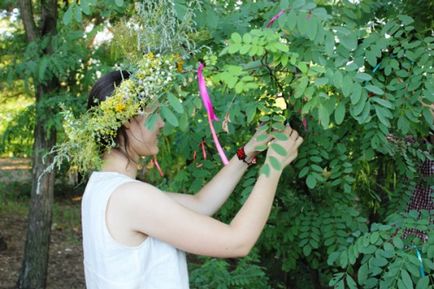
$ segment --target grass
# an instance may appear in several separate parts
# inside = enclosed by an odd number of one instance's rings
[[[65,195],[55,196],[55,200],[52,209],[53,214],[52,225],[52,230],[60,230],[70,244],[76,244],[81,242],[80,237],[81,227],[81,217],[80,204],[79,200],[71,199],[69,194]],[[30,196],[31,184],[16,182],[7,183],[0,183],[0,215],[17,215],[21,218],[26,219],[30,203]]]

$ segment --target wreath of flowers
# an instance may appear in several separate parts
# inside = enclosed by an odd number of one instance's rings
[[[153,116],[156,115],[157,105],[165,102],[164,95],[174,87],[176,74],[182,71],[182,58],[178,55],[163,55],[148,53],[138,62],[130,77],[122,82],[114,91],[112,95],[77,118],[70,110],[64,109],[64,121],[63,126],[67,138],[65,142],[54,147],[51,151],[54,155],[53,161],[47,169],[52,171],[55,167],[59,168],[66,159],[73,168],[83,173],[100,168],[102,163],[101,152],[116,147],[115,141],[118,130],[123,124],[138,114],[144,114],[147,118],[147,124],[151,129]]]

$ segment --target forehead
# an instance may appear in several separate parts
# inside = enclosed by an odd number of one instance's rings
[[[141,108],[139,109],[138,114],[140,116],[145,116],[156,111],[160,108],[160,104],[158,102],[154,102],[147,105],[146,105],[145,109]]]

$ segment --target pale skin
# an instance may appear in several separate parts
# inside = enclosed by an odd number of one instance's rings
[[[117,188],[111,195],[106,212],[106,219],[109,232],[116,241],[127,246],[139,246],[149,235],[170,244],[186,252],[200,255],[225,258],[246,256],[255,244],[270,214],[278,182],[282,171],[271,170],[269,177],[260,174],[249,197],[230,223],[226,224],[210,217],[224,204],[249,166],[235,156],[195,195],[165,192],[145,182],[128,182]],[[129,138],[129,155],[137,162],[141,156],[157,155],[158,151],[157,141],[159,132],[164,126],[164,122],[159,119],[154,130],[148,130],[143,124],[145,116],[139,116],[125,124]],[[281,162],[284,167],[290,164],[297,156],[298,147],[302,144],[303,140],[294,129],[287,126],[284,132],[290,137],[287,141],[273,140],[270,135],[262,142],[257,142],[256,137],[263,133],[259,130],[245,146],[245,150],[249,160],[258,153],[253,149],[258,145],[273,142],[278,143],[286,149],[287,155],[283,157],[270,149],[267,153],[267,157],[274,156]],[[135,178],[137,173],[137,167],[131,162],[127,167],[128,161],[124,154],[115,149],[105,154],[102,171],[117,172]]]

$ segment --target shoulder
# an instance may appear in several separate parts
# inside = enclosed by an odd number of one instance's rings
[[[136,201],[140,201],[144,200],[148,198],[154,198],[158,196],[164,196],[165,195],[161,190],[154,186],[148,183],[136,180],[130,181],[125,183],[120,186],[113,192],[111,197],[112,201],[115,201],[119,203],[132,204]]]

